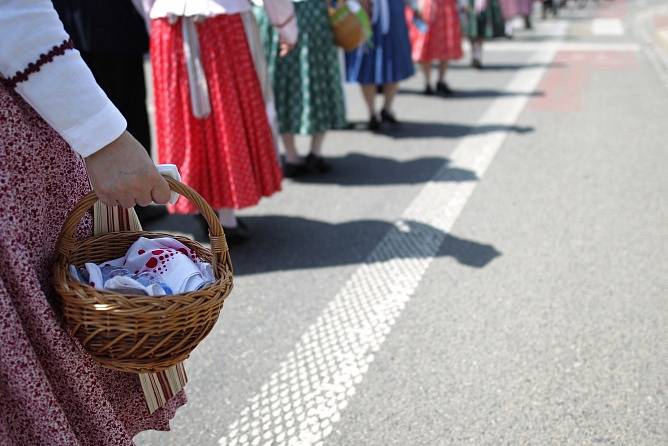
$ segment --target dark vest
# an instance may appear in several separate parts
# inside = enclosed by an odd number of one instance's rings
[[[143,19],[135,9],[131,0],[52,0],[55,7],[66,30],[73,40],[77,49],[83,52],[95,53],[136,54],[145,54],[148,50],[148,37]]]

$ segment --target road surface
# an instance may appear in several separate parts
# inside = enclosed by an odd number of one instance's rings
[[[535,29],[485,46],[484,71],[471,70],[468,58],[453,65],[449,84],[459,92],[453,98],[424,97],[419,74],[404,83],[395,108],[403,128],[380,136],[358,129],[330,133],[325,148],[336,169],[331,174],[298,182],[286,180],[283,192],[242,213],[254,234],[252,241],[232,248],[237,284],[215,329],[187,362],[189,404],[179,411],[169,433],[147,432],[136,437],[137,445],[404,445],[668,445],[668,4],[658,0],[612,0],[562,10],[559,19],[535,20]],[[192,217],[172,217],[151,226],[205,237]],[[361,123],[366,118],[359,91],[351,85],[346,90],[350,121]]]

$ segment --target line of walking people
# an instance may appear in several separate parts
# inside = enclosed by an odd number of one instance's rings
[[[0,361],[0,445],[130,445],[138,431],[167,430],[177,408],[187,401],[182,392],[151,414],[139,380],[133,375],[101,367],[65,329],[60,313],[51,306],[57,302],[51,270],[57,251],[67,251],[74,237],[88,237],[114,219],[87,216],[59,242],[59,234],[71,212],[92,189],[104,204],[126,208],[140,206],[146,219],[150,203],[168,203],[171,190],[144,149],[152,147],[146,101],[144,55],[150,48],[159,162],[178,164],[185,181],[199,190],[215,208],[232,241],[249,236],[234,212],[280,190],[282,177],[278,146],[282,138],[286,156],[297,172],[317,174],[330,169],[322,154],[325,131],[346,125],[339,63],[328,22],[327,0],[266,0],[263,9],[254,9],[247,0],[1,0],[0,5]],[[369,123],[397,124],[392,106],[399,82],[414,72],[410,54],[427,71],[431,59],[449,61],[430,45],[455,48],[453,58],[460,54],[460,34],[450,29],[451,42],[443,46],[441,24],[457,23],[452,0],[426,0],[405,10],[404,0],[375,0],[369,4],[374,30],[372,41],[346,55],[346,78],[361,85],[369,106]],[[470,38],[481,39],[493,34],[498,0],[468,0],[461,11],[472,19],[463,27]],[[310,152],[302,160],[293,142],[296,134],[312,134]],[[183,199],[169,210],[180,214],[196,211]],[[386,98],[378,114],[373,102],[379,85]],[[102,318],[119,310],[90,302]],[[449,4],[449,15],[435,15]]]
[[[146,109],[143,70],[143,54],[150,49],[158,162],[178,165],[184,182],[198,190],[217,211],[231,243],[250,238],[250,229],[236,215],[237,210],[250,207],[281,189],[282,179],[326,173],[333,167],[322,155],[326,131],[347,127],[339,53],[332,35],[328,10],[336,4],[331,0],[242,0],[134,0],[87,2],[83,0],[53,0],[59,15],[97,80],[128,120],[128,128],[148,150],[151,146]],[[368,112],[367,130],[376,131],[400,124],[393,108],[400,82],[415,74],[414,63],[420,67],[425,80],[425,95],[453,95],[446,78],[449,61],[463,58],[462,36],[470,38],[473,67],[482,68],[483,40],[507,35],[506,20],[518,16],[529,17],[534,0],[359,0],[371,19],[372,37],[357,48],[345,53],[345,81],[359,84]],[[190,202],[181,199],[169,212],[188,214],[198,211]],[[304,156],[297,147],[296,135],[310,135],[310,144]],[[437,64],[437,82],[432,81],[433,63]],[[379,108],[376,103],[379,93],[383,99]]]

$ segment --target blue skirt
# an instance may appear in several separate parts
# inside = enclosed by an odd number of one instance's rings
[[[415,73],[411,55],[411,48],[404,13],[404,0],[388,0],[389,6],[389,27],[387,33],[383,35],[379,19],[373,26],[373,35],[372,42],[364,44],[359,48],[346,54],[346,78],[348,82],[355,82],[363,84],[374,84],[379,85],[398,82],[411,76]]]

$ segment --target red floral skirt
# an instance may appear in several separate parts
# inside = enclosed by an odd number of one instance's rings
[[[424,0],[422,4],[422,16],[428,27],[425,33],[420,32],[413,23],[413,12],[408,7],[406,11],[407,21],[409,25],[409,34],[412,46],[412,59],[417,62],[444,61],[458,59],[463,56],[462,45],[462,32],[456,4],[456,0]]]
[[[0,445],[129,446],[138,431],[152,429],[167,430],[176,407],[186,402],[183,393],[171,400],[167,407],[149,415],[137,375],[113,371],[99,366],[62,327],[49,302],[54,297],[49,281],[57,237],[68,213],[82,196],[90,190],[83,163],[60,136],[42,120],[24,100],[0,85],[0,399]],[[81,234],[90,233],[90,220],[82,228]]]
[[[151,26],[151,56],[156,114],[157,144],[160,162],[176,164],[179,168],[184,182],[194,188],[215,208],[243,208],[256,204],[262,196],[268,196],[279,190],[282,177],[259,83],[245,35],[243,24],[239,14],[219,15],[197,23],[202,63],[206,75],[212,112],[206,119],[197,119],[192,114],[184,54],[181,21],[172,24],[166,19],[154,19]],[[178,213],[192,213],[198,210],[186,199],[180,199],[171,210]]]

